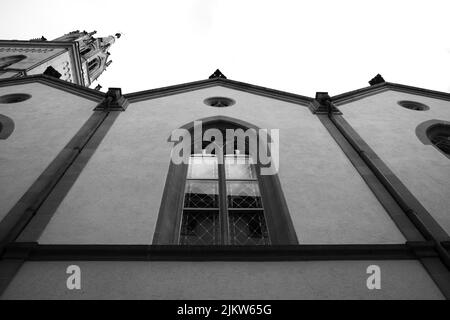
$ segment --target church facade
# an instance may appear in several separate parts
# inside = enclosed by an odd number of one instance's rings
[[[105,93],[88,87],[108,65],[107,49],[114,41],[114,37],[95,39],[92,34],[76,32],[51,41],[0,41],[0,202],[0,293],[2,299],[449,299],[450,291],[450,94],[387,82],[380,75],[370,81],[370,86],[331,97],[325,91],[309,97],[230,80],[217,69],[208,79],[134,93],[122,93],[120,88],[111,88]]]

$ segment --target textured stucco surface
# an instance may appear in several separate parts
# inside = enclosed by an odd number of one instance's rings
[[[415,131],[417,126],[427,120],[439,120],[450,121],[450,102],[411,94],[393,91],[388,91],[340,106],[345,118],[377,154],[400,179],[413,194],[441,225],[450,234],[450,160],[431,145],[424,145],[417,137]],[[415,111],[400,107],[396,102],[400,100],[410,100],[424,103],[431,108],[427,111]]]
[[[152,241],[169,164],[172,145],[167,140],[173,130],[195,120],[218,115],[223,115],[249,122],[261,128],[280,129],[280,179],[297,235],[301,243],[392,243],[405,242],[403,237],[352,165],[320,121],[306,107],[222,87],[213,87],[156,99],[133,103],[118,118],[60,206],[39,240],[42,243],[103,243],[148,244]],[[202,104],[205,98],[218,95],[229,97],[237,101],[234,106],[227,108],[213,108]]]
[[[51,66],[58,71],[62,76],[58,79],[64,80],[70,82],[74,82],[73,68],[70,55],[68,51],[65,52],[38,66],[28,72],[29,75],[42,74],[44,73],[47,67]]]
[[[27,69],[46,59],[47,59],[60,53],[67,49],[59,48],[48,48],[26,47],[0,47],[0,48],[4,49],[8,49],[11,51],[6,51],[0,50],[0,58],[9,56],[14,55],[25,55],[26,58],[12,65],[8,66],[8,68]]]
[[[106,262],[26,262],[4,293],[1,299],[444,299],[441,293],[418,261],[336,261],[284,262]],[[66,286],[68,275],[65,270],[71,265],[78,265],[81,269],[81,290],[68,290]],[[369,276],[366,272],[369,265],[378,265],[381,270],[381,290],[368,290],[366,283]]]
[[[0,79],[9,78],[14,76],[17,75],[18,72],[16,71],[4,71],[0,72]]]
[[[92,113],[95,103],[89,100],[80,97],[42,84],[35,83],[14,86],[0,87],[0,95],[15,93],[26,93],[32,95],[32,98],[23,102],[10,104],[0,104],[0,114],[6,115],[14,121],[16,127],[7,140],[0,140],[0,220],[10,210],[57,155],[82,126]]]

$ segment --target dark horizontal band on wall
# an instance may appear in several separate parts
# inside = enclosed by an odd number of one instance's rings
[[[41,245],[37,243],[15,243],[8,245],[2,259],[13,259],[35,261],[156,261],[297,261],[330,260],[393,260],[416,259],[426,257],[437,257],[433,242],[408,242],[403,244],[314,245],[251,246],[191,246],[169,245]]]

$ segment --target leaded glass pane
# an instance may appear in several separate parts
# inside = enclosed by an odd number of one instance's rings
[[[218,186],[217,182],[213,181],[192,180],[188,180],[186,184],[185,192],[184,207],[189,208],[218,208],[218,203],[219,199],[218,192]]]
[[[189,159],[188,179],[218,179],[218,172],[217,157],[213,155],[192,155]]]
[[[229,216],[230,236],[230,241],[232,245],[265,245],[269,244],[269,238],[264,216],[262,212],[230,212]]]
[[[251,158],[245,155],[225,155],[225,167],[226,179],[255,179],[255,175],[252,168],[251,163],[252,165]]]
[[[445,153],[450,155],[450,136],[441,134],[443,135],[438,135],[432,138],[432,143],[437,147],[443,151]]]
[[[190,211],[184,211],[182,220],[180,236],[180,244],[185,245],[212,245],[220,243],[219,236],[219,221],[217,212],[198,212],[188,210]]]
[[[262,203],[258,185],[257,182],[247,182],[236,181],[232,182],[227,182],[227,199],[229,208],[262,208]]]

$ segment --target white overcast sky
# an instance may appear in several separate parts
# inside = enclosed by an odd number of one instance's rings
[[[450,92],[450,1],[380,0],[375,1],[351,0],[278,1],[270,0],[104,0],[1,0],[0,39],[28,39],[43,36],[50,40],[75,29],[91,31],[96,29],[102,37],[119,32],[124,34],[110,50],[113,63],[99,79],[104,91],[109,87],[120,87],[126,93],[206,79],[217,67],[230,79],[314,97],[315,91],[327,91],[333,95],[367,86],[367,82],[379,72],[388,81],[442,91]]]

